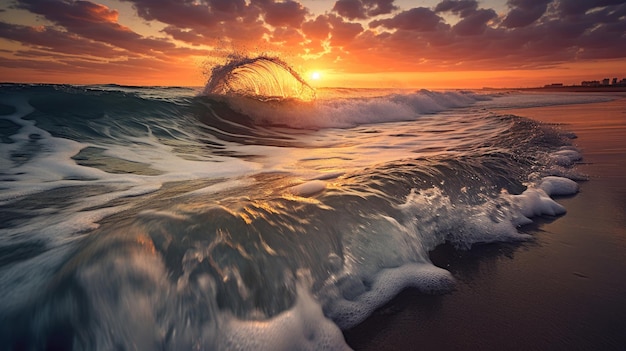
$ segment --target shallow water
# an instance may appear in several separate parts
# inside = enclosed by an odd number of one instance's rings
[[[455,290],[447,295],[428,296],[408,290],[361,325],[346,333],[347,342],[357,350],[377,350],[410,349],[417,343],[427,348],[451,350],[459,347],[488,350],[515,349],[523,350],[540,349],[621,350],[626,340],[626,310],[624,303],[626,284],[619,277],[626,269],[626,222],[624,217],[626,200],[626,166],[622,161],[626,145],[626,100],[620,99],[609,103],[508,110],[506,112],[558,125],[579,135],[574,143],[583,151],[584,159],[577,169],[589,176],[590,181],[580,182],[581,190],[576,196],[557,199],[569,212],[558,220],[542,219],[523,230],[533,234],[533,241],[522,243],[502,243],[475,247],[470,251],[458,251],[448,246],[441,247],[430,254],[434,263],[451,271],[457,282]]]

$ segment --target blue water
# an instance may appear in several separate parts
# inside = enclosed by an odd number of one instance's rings
[[[583,178],[573,167],[582,155],[571,144],[572,134],[563,128],[493,111],[501,108],[601,101],[604,97],[515,93],[406,91],[338,89],[319,90],[310,100],[276,94],[260,96],[238,90],[214,92],[201,88],[46,85],[0,85],[0,344],[12,349],[139,349],[300,350],[348,349],[340,330],[356,325],[407,286],[433,295],[454,288],[454,277],[446,270],[432,265],[427,252],[446,242],[464,251],[479,243],[533,239],[518,230],[537,216],[559,216],[566,211],[550,196],[577,193],[575,180]]]

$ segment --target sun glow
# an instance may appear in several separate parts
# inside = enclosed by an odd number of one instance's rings
[[[319,80],[321,78],[321,74],[319,72],[315,71],[310,74],[311,81],[312,80]]]

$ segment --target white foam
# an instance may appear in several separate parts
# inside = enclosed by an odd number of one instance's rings
[[[539,186],[547,195],[552,196],[558,196],[571,195],[576,194],[579,190],[579,185],[574,181],[568,178],[552,176],[547,177],[543,178]]]
[[[87,261],[77,266],[77,282],[92,308],[90,312],[97,321],[88,331],[99,349],[124,348],[179,350],[200,349],[229,351],[234,350],[248,351],[267,350],[277,351],[306,350],[316,351],[349,350],[338,327],[325,316],[319,303],[310,292],[311,278],[307,272],[299,272],[296,287],[295,303],[288,309],[270,318],[254,320],[242,320],[217,307],[214,282],[206,273],[190,280],[188,270],[175,282],[171,281],[161,257],[153,254],[149,237],[136,233],[113,233],[104,240],[117,237],[128,241],[123,254],[108,253],[99,256],[96,262]],[[129,235],[140,235],[141,240],[133,240]],[[55,306],[58,301],[51,301]],[[201,305],[202,311],[196,310]]]
[[[290,187],[288,190],[290,193],[297,196],[306,197],[314,195],[323,191],[326,189],[326,182],[319,180],[313,180],[294,186]]]
[[[543,215],[555,216],[565,213],[565,209],[548,196],[576,193],[578,185],[567,178],[545,177],[538,187],[531,187],[518,196],[504,192],[497,198],[479,205],[452,205],[449,198],[437,188],[411,192],[404,204],[399,206],[407,218],[405,223],[396,222],[388,218],[389,226],[380,221],[368,223],[367,231],[377,232],[377,244],[384,243],[384,249],[377,250],[372,242],[361,241],[357,235],[352,242],[346,242],[346,258],[344,274],[331,280],[338,290],[328,295],[332,296],[326,312],[342,329],[352,327],[361,322],[377,308],[387,302],[404,288],[413,287],[428,292],[450,290],[455,282],[448,271],[434,266],[427,261],[427,251],[448,240],[460,248],[471,248],[471,244],[530,239],[531,235],[519,233],[517,226],[531,223],[530,218]],[[404,260],[404,264],[394,268],[383,268]],[[405,246],[401,245],[403,236],[408,237]]]
[[[542,179],[538,187],[533,187],[529,188],[519,195],[513,195],[512,197],[519,208],[520,213],[524,216],[529,218],[542,215],[557,216],[566,213],[566,209],[551,198],[550,196],[563,195],[571,195],[577,193],[579,188],[577,183],[570,179],[561,177],[551,176]]]
[[[297,295],[295,304],[288,310],[268,320],[252,321],[244,321],[231,316],[226,317],[220,329],[218,349],[223,350],[265,350],[272,351],[309,350],[314,351],[347,350],[351,349],[345,344],[340,328],[325,316],[319,303],[311,296],[305,283],[306,279],[299,279],[297,286]]]
[[[571,166],[576,162],[581,160],[582,156],[579,151],[574,149],[568,148],[562,149],[551,154],[550,157],[553,163],[559,166],[567,167]]]
[[[427,263],[407,263],[399,267],[383,269],[378,272],[373,278],[369,289],[350,299],[338,295],[328,308],[328,313],[341,329],[347,329],[355,326],[363,321],[375,310],[389,301],[405,288],[412,287],[426,293],[431,293],[449,291],[455,284],[450,272]]]
[[[346,173],[342,171],[336,171],[334,172],[324,172],[318,175],[314,176],[311,180],[328,180],[337,178],[342,176]]]
[[[512,241],[528,240],[532,237],[527,234],[518,233],[517,226],[521,223],[529,224],[529,221],[525,217],[517,215],[513,212],[506,213],[502,218],[494,219],[493,213],[487,212],[481,212],[467,219],[467,223],[462,227],[463,229],[461,233],[451,235],[456,240],[449,240],[461,247],[470,248],[473,244]]]
[[[283,125],[295,128],[315,129],[320,128],[343,128],[366,124],[414,120],[421,115],[434,113],[454,108],[470,106],[481,99],[475,94],[460,92],[432,92],[424,90],[411,94],[394,94],[386,96],[363,99],[359,98],[341,98],[308,102],[294,101],[285,101],[278,103],[270,103],[257,101],[252,99],[235,97],[229,98],[232,108],[251,117],[259,124]]]

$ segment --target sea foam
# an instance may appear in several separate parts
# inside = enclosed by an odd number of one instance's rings
[[[311,279],[305,278],[307,274],[303,272],[297,284],[297,295],[295,303],[290,309],[268,320],[258,321],[244,321],[231,316],[224,316],[223,333],[219,338],[220,342],[218,348],[224,350],[308,350],[315,351],[350,350],[343,339],[343,335],[337,324],[330,320],[325,316],[319,303],[310,293],[310,287],[305,283]]]
[[[367,124],[414,120],[421,115],[435,113],[454,108],[466,107],[489,98],[474,93],[464,92],[434,92],[424,90],[408,94],[395,94],[365,99],[357,98],[351,98],[320,100],[306,102],[294,100],[271,102],[260,101],[246,97],[230,96],[225,98],[233,109],[250,117],[259,125],[270,125],[287,126],[293,128],[313,129],[326,128],[347,128]]]

